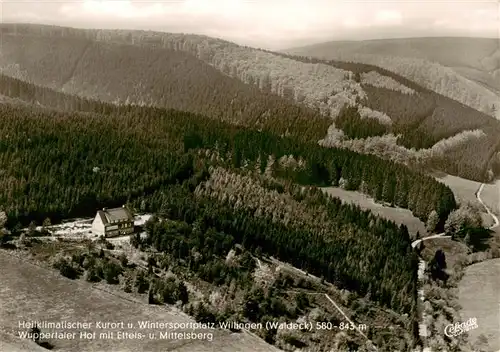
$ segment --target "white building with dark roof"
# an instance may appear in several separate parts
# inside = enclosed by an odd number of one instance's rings
[[[98,211],[92,223],[92,232],[99,236],[110,237],[130,234],[134,232],[134,218],[131,212],[124,206],[123,207],[110,209],[104,208]]]

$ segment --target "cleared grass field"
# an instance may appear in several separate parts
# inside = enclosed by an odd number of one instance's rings
[[[184,314],[164,306],[154,306],[96,289],[86,282],[66,279],[57,273],[20,259],[0,250],[0,317],[0,351],[39,351],[33,343],[17,338],[19,331],[28,331],[19,327],[19,322],[32,320],[54,322],[68,321],[75,322],[94,322],[93,327],[85,331],[96,332],[97,339],[79,339],[80,330],[58,330],[42,329],[42,332],[76,332],[76,339],[49,339],[54,351],[77,352],[92,351],[96,352],[161,351],[190,351],[194,352],[205,351],[232,352],[237,351],[280,351],[274,347],[246,332],[237,333],[221,330],[198,330],[194,332],[213,333],[213,340],[203,339],[184,340],[178,339],[160,339],[159,332],[190,332],[190,329],[166,330],[127,328],[127,322],[137,325],[137,321],[164,322],[194,322],[191,318]],[[142,332],[147,336],[143,339],[116,339],[117,331]],[[124,322],[125,329],[97,329],[95,322]],[[99,338],[99,332],[114,331],[115,339]],[[148,338],[148,333],[154,333],[155,339]],[[10,335],[6,339],[5,334]]]
[[[496,180],[494,184],[489,184],[485,185],[483,192],[481,196],[486,205],[490,208],[493,213],[500,215],[500,180]]]
[[[441,175],[435,176],[436,180],[443,183],[452,189],[456,199],[460,204],[469,203],[476,207],[481,211],[484,225],[488,227],[493,225],[493,221],[476,197],[476,193],[480,187],[481,183],[450,175],[441,174]],[[500,180],[495,183],[487,184],[486,183],[481,193],[481,198],[485,204],[495,214],[500,215]]]
[[[469,331],[469,341],[474,342],[481,333],[488,338],[489,351],[496,351],[500,349],[500,258],[497,258],[474,264],[466,268],[465,274],[459,285],[459,302],[462,307],[461,314],[463,320],[473,317],[477,317],[478,329]]]
[[[473,181],[462,178],[455,176],[444,174],[440,174],[435,176],[436,180],[443,183],[452,189],[456,199],[460,203],[470,203],[476,206],[478,206],[480,210],[482,207],[481,202],[480,204],[475,195],[479,188],[481,184],[480,182]],[[484,189],[482,195],[486,195],[486,189]]]
[[[349,203],[358,205],[361,208],[365,210],[369,210],[376,215],[393,221],[398,224],[402,224],[406,225],[410,234],[416,234],[418,230],[423,238],[427,233],[424,223],[413,215],[410,210],[395,207],[385,206],[374,201],[375,200],[359,192],[353,191],[348,191],[341,188],[333,187],[326,187],[322,189],[332,196],[340,198],[345,203]]]

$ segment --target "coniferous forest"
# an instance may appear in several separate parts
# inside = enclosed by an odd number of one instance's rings
[[[397,59],[395,72],[373,65],[292,55],[247,47],[205,36],[147,31],[82,29],[26,24],[0,24],[0,254],[17,256],[73,280],[82,279],[103,290],[150,306],[166,304],[185,313],[198,322],[295,323],[302,321],[350,326],[349,330],[314,329],[242,328],[283,350],[334,351],[408,351],[429,345],[424,328],[433,333],[458,317],[459,306],[451,303],[453,283],[459,276],[447,272],[444,251],[438,250],[425,271],[424,259],[438,236],[452,247],[460,241],[468,251],[477,251],[489,237],[479,210],[457,191],[458,199],[437,172],[484,182],[500,175],[500,122],[483,106],[491,97],[478,95],[480,90],[462,96],[454,80],[411,81],[402,68],[407,62],[410,73],[427,78],[415,62]],[[120,220],[107,219],[121,233],[113,238],[95,229],[97,209],[126,206],[133,215],[131,236],[123,234]],[[455,336],[435,344],[453,349],[468,338]],[[428,289],[430,280],[443,281],[442,294]],[[216,332],[230,335],[238,345],[235,327],[223,327]],[[492,201],[479,199],[485,184],[475,193],[478,207]]]
[[[378,137],[377,141],[381,146],[370,151],[375,155],[413,165],[416,158],[427,168],[482,182],[488,179],[490,170],[494,171],[495,154],[500,151],[500,144],[497,137],[500,132],[500,123],[491,116],[430,90],[397,74],[373,65],[296,56],[239,46],[233,43],[209,37],[156,32],[116,30],[93,30],[21,24],[5,24],[1,26],[3,46],[2,72],[29,82],[84,97],[109,102],[142,104],[198,113],[235,124],[269,129],[286,134],[292,129],[304,130],[303,138],[315,142],[324,139],[333,118],[349,140],[343,146],[358,152],[367,152],[359,146],[373,142],[368,137]],[[423,159],[419,153],[413,158],[413,153],[436,146],[446,146],[444,151]],[[341,109],[344,104],[360,108],[366,114]],[[484,135],[472,138],[467,132],[481,130]],[[452,91],[457,87],[442,81],[440,85]],[[452,143],[438,144],[450,138],[455,138]],[[388,134],[398,136],[394,140],[385,138]],[[447,96],[460,96],[462,92],[457,91]],[[388,124],[380,123],[379,118],[385,119]]]
[[[455,206],[455,200],[450,189],[428,176],[398,164],[345,150],[320,147],[313,143],[301,142],[299,138],[279,136],[268,131],[247,129],[216,121],[207,124],[203,116],[182,112],[145,107],[101,105],[94,103],[98,111],[108,111],[104,114],[73,112],[62,112],[35,107],[22,107],[2,106],[2,157],[5,167],[3,182],[7,186],[2,198],[12,219],[18,219],[23,223],[33,219],[40,221],[48,216],[55,219],[81,215],[81,209],[95,208],[94,204],[112,201],[116,203],[150,192],[167,179],[176,182],[178,172],[195,169],[191,160],[198,150],[216,150],[222,163],[234,168],[253,165],[263,172],[268,166],[277,175],[289,181],[304,185],[328,186],[337,185],[343,180],[349,190],[360,190],[378,200],[412,210],[416,216],[425,221],[432,210],[436,210],[442,221]],[[278,160],[286,155],[295,158],[300,165],[291,170],[269,161],[270,157]],[[60,188],[48,191],[49,197],[43,196],[44,186],[67,185],[71,190]],[[163,165],[171,165],[164,170]]]
[[[0,128],[0,159],[3,166],[0,182],[2,189],[0,203],[7,213],[10,226],[14,227],[49,218],[54,222],[70,217],[93,216],[96,208],[118,206],[126,202],[140,206],[146,210],[191,223],[198,221],[229,236],[227,240],[278,258],[310,271],[338,285],[363,295],[370,293],[373,300],[401,312],[412,313],[415,307],[416,257],[411,248],[407,229],[324,195],[317,187],[343,184],[348,189],[361,191],[379,200],[411,210],[424,221],[434,209],[442,221],[456,206],[451,190],[423,173],[376,157],[333,148],[323,148],[314,143],[306,142],[290,132],[288,136],[281,136],[268,130],[239,127],[215,119],[208,125],[204,116],[179,111],[137,106],[117,106],[73,98],[57,93],[58,104],[68,104],[67,111],[28,105],[0,105],[0,113],[3,123]],[[151,240],[159,250],[166,250],[163,239],[152,236]],[[87,112],[71,112],[68,107],[76,105]]]
[[[474,249],[472,233],[487,237],[478,210],[464,206],[462,198],[456,200],[450,188],[432,176],[437,170],[485,183],[500,174],[500,121],[382,68],[366,64],[302,57],[245,47],[209,37],[129,31],[69,30],[47,27],[36,33],[29,25],[13,32],[2,24],[5,48],[0,59],[0,219],[5,226],[0,237],[0,246],[30,254],[35,261],[40,258],[68,278],[119,286],[128,294],[147,294],[147,304],[173,304],[198,321],[293,322],[317,316],[318,320],[339,323],[346,319],[375,326],[364,332],[334,333],[331,340],[310,331],[290,338],[273,331],[249,330],[269,343],[286,350],[307,346],[317,350],[371,349],[404,351],[427,343],[418,325],[430,319],[431,311],[419,299],[422,280],[419,271],[426,243],[413,250],[411,243],[424,234],[447,233]],[[130,238],[101,239],[86,227],[98,209],[125,206],[145,220]],[[86,223],[80,239],[64,228],[68,223]],[[440,280],[438,273],[432,260],[429,273]],[[451,321],[459,309],[453,306],[446,318]],[[439,346],[450,346],[459,340],[449,339]],[[42,69],[31,64],[32,54]],[[374,210],[371,197],[382,210]],[[448,320],[432,317],[442,325]],[[342,194],[342,200],[329,194]]]

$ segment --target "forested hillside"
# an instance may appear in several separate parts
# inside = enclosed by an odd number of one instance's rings
[[[1,25],[3,46],[0,61],[4,74],[82,96],[110,102],[154,105],[194,112],[238,124],[262,128],[271,128],[276,132],[287,134],[304,129],[303,137],[315,142],[325,140],[324,146],[336,146],[374,154],[392,160],[410,165],[417,163],[476,180],[484,179],[494,153],[500,149],[496,136],[500,133],[499,124],[488,116],[423,88],[412,82],[388,71],[372,66],[333,62],[314,61],[243,47],[224,41],[203,36],[120,30],[89,30],[33,25],[5,25]],[[410,148],[439,149],[439,153],[429,152],[416,153]],[[333,140],[338,127],[343,131],[342,141]],[[333,124],[319,115],[339,120]],[[439,144],[444,138],[451,138],[448,142]],[[375,142],[378,148],[370,147]]]
[[[35,107],[31,109],[2,105],[2,159],[5,166],[2,183],[7,187],[1,197],[12,220],[18,219],[25,223],[32,219],[42,220],[46,217],[56,218],[78,216],[104,202],[120,203],[129,198],[151,193],[160,184],[171,182],[193,168],[192,161],[186,161],[190,150],[204,150],[206,159],[234,167],[258,170],[299,184],[323,186],[342,183],[349,189],[360,189],[378,199],[410,209],[424,221],[432,210],[437,210],[443,220],[456,205],[451,190],[430,177],[377,157],[357,154],[346,150],[323,148],[314,143],[302,142],[296,137],[280,137],[266,130],[248,130],[216,121],[208,125],[204,116],[180,112],[144,107],[101,105],[94,102],[97,111],[106,111],[104,115],[89,113],[71,113]],[[168,173],[161,172],[163,165],[172,165]],[[132,169],[122,168],[122,164],[128,165]],[[111,144],[114,135],[117,145]],[[149,154],[152,159],[142,157]]]
[[[248,107],[237,112],[230,109],[226,109],[225,105],[209,104],[213,107],[212,111],[207,106],[206,114],[214,119],[225,121],[229,119],[232,124],[268,130],[279,135],[292,135],[305,142],[316,141],[324,136],[330,122],[321,116],[312,113],[305,108],[297,107],[283,101],[283,105],[273,104],[273,96],[259,100],[254,100],[248,95],[248,100],[236,97],[232,100],[238,100],[242,104],[246,104]],[[66,111],[94,112],[107,113],[115,110],[121,104],[103,102],[64,93],[29,83],[4,75],[0,74],[0,94],[4,94],[11,102],[28,103]],[[206,101],[201,100],[199,106],[195,100],[189,110],[203,110]],[[259,104],[265,104],[269,102],[268,108],[273,108],[262,111],[267,106],[261,105],[254,110],[247,108]],[[128,103],[123,105],[140,107],[144,105]],[[240,119],[237,123],[228,116]],[[228,118],[218,118],[224,113]],[[242,93],[239,97],[244,96]]]
[[[388,205],[406,208],[423,221],[437,214],[436,227],[440,228],[457,205],[451,189],[426,174],[420,162],[409,167],[397,162],[353,151],[354,147],[319,146],[318,140],[329,138],[334,119],[354,141],[361,136],[372,139],[374,132],[384,138],[401,124],[386,112],[368,105],[367,87],[397,92],[405,96],[419,96],[420,87],[374,71],[356,72],[324,63],[309,63],[216,40],[217,48],[195,41],[180,46],[184,37],[168,37],[159,48],[155,44],[137,45],[136,32],[126,38],[130,43],[105,43],[92,35],[107,32],[89,31],[78,38],[1,35],[6,40],[0,61],[5,75],[0,75],[0,93],[10,98],[0,105],[0,207],[8,216],[7,227],[15,232],[28,224],[57,223],[68,218],[94,216],[97,208],[126,205],[156,215],[166,221],[147,223],[147,238],[131,237],[133,246],[149,245],[160,254],[171,256],[208,284],[233,286],[250,284],[254,256],[275,258],[318,276],[321,286],[329,282],[348,293],[343,304],[350,306],[360,320],[383,311],[383,328],[393,324],[415,336],[417,260],[407,228],[325,194],[319,187],[334,186],[360,191]],[[256,322],[284,318],[296,319],[304,303],[303,296],[291,305],[283,305],[270,289],[264,297],[254,292],[244,298],[243,320]],[[388,337],[385,331],[371,329],[369,336],[382,348],[393,350],[400,341],[409,349],[410,336]],[[225,254],[238,244],[246,251],[242,268],[229,265]],[[163,286],[150,285],[150,304],[162,290],[162,299],[174,300],[175,296]],[[452,139],[432,144],[442,152],[457,144]],[[463,132],[467,137],[482,140],[484,131]],[[360,308],[358,299],[370,303]],[[391,314],[397,322],[386,320]]]
[[[274,124],[279,123],[291,124],[304,130],[305,134],[316,140],[323,137],[328,125],[317,113],[307,108],[298,106],[280,97],[263,93],[257,88],[228,77],[195,57],[166,49],[156,49],[136,47],[129,45],[110,45],[85,39],[3,36],[0,62],[7,59],[15,61],[16,65],[4,66],[3,73],[60,91],[92,99],[115,103],[127,103],[141,105],[151,105],[198,113],[239,124],[255,126],[264,126],[272,119]],[[34,95],[30,97],[29,92],[24,91],[22,98],[43,100]],[[15,95],[24,90],[12,89],[11,94]],[[306,132],[315,128],[314,136]]]
[[[371,152],[370,144],[376,143],[378,149],[383,148],[389,157],[395,160],[417,162],[425,159],[427,165],[467,178],[477,180],[484,180],[486,170],[491,168],[494,154],[500,150],[500,143],[497,137],[500,133],[500,122],[488,115],[480,112],[449,98],[422,87],[409,80],[383,68],[367,64],[336,61],[281,54],[282,56],[309,63],[322,63],[353,72],[367,96],[363,103],[367,108],[384,114],[368,119],[363,116],[363,109],[343,109],[336,120],[333,128],[340,128],[352,140],[341,145],[360,152]],[[402,136],[398,138],[365,138],[385,135],[388,133]],[[476,138],[479,134],[469,133],[473,131],[482,131],[481,138]],[[417,153],[411,152],[411,148],[422,149]],[[443,143],[447,139],[446,148],[443,150]],[[339,134],[333,133],[334,138]]]
[[[226,238],[219,240],[230,246],[239,242],[248,248],[293,264],[353,292],[400,313],[415,314],[416,294],[415,288],[417,259],[411,248],[407,229],[325,195],[316,186],[341,184],[348,189],[359,189],[382,201],[408,208],[424,220],[435,209],[443,221],[456,206],[452,190],[430,177],[394,163],[372,156],[359,154],[346,150],[322,148],[315,143],[305,143],[292,136],[280,137],[264,129],[260,131],[236,126],[217,120],[207,125],[205,116],[178,111],[136,106],[115,106],[93,102],[96,113],[63,112],[41,107],[24,107],[0,105],[1,126],[0,159],[2,170],[0,177],[0,206],[7,212],[9,227],[15,228],[34,220],[39,223],[48,217],[55,222],[67,217],[93,216],[96,208],[118,206],[126,202],[146,211],[162,214],[171,219],[203,224],[201,228],[213,228]],[[168,250],[163,239],[151,237],[158,250]],[[185,242],[177,251],[189,250]]]
[[[219,94],[224,96],[229,104],[238,91],[243,89],[257,91],[272,92],[276,95],[298,101],[311,108],[317,109],[327,116],[335,116],[344,103],[354,103],[365,96],[358,83],[348,77],[348,72],[331,66],[305,64],[261,51],[214,39],[207,41],[204,37],[163,33],[155,33],[162,46],[136,45],[145,40],[143,33],[134,31],[133,44],[129,43],[125,32],[121,33],[124,44],[91,41],[83,38],[6,34],[2,34],[2,57],[0,63],[4,73],[38,84],[80,95],[105,100],[119,100],[164,106],[171,103],[167,93],[176,94],[175,99],[185,100],[190,87],[196,86],[207,94],[214,94],[219,85],[228,85],[224,81],[232,82],[232,86],[220,90]],[[117,82],[124,78],[130,87],[120,87]],[[48,68],[40,73],[39,67]],[[230,80],[228,75],[239,80]],[[159,91],[151,94],[150,89]]]
[[[190,149],[212,150],[207,158],[211,160],[222,160],[237,168],[243,167],[256,169],[300,184],[337,185],[341,183],[348,189],[360,189],[378,199],[410,209],[424,220],[432,209],[438,210],[443,219],[456,205],[451,191],[432,178],[408,169],[403,166],[371,156],[362,155],[345,150],[323,148],[302,138],[300,130],[293,130],[285,136],[271,127],[257,130],[241,128],[216,120],[207,125],[204,116],[140,106],[120,106],[83,99],[27,84],[4,76],[0,87],[8,92],[16,91],[18,95],[36,96],[46,105],[59,109],[51,110],[40,107],[24,108],[2,104],[4,119],[4,154],[16,167],[18,159],[28,160],[23,164],[26,170],[46,169],[50,163],[37,164],[36,149],[24,149],[29,146],[44,149],[43,144],[33,139],[40,133],[41,141],[57,142],[50,151],[39,156],[50,160],[54,153],[58,155],[54,160],[61,162],[68,151],[68,158],[78,152],[77,143],[72,142],[72,134],[80,135],[74,126],[82,124],[95,128],[100,123],[104,124],[98,131],[105,136],[105,127],[114,128],[112,133],[140,137],[126,143],[137,143],[141,150],[160,139],[165,152],[162,158],[168,157],[168,153],[179,153],[183,155]],[[16,182],[8,182],[10,191],[3,194],[14,219],[24,217],[41,219],[48,215],[62,217],[78,215],[79,210],[73,210],[72,206],[80,202],[80,195],[74,199],[66,193],[56,202],[48,202],[47,207],[34,205],[46,203],[41,194],[35,193],[28,203],[24,200],[17,204],[13,194],[21,195],[24,190],[31,191],[41,188],[27,181],[32,179],[31,173],[14,172],[10,175],[4,171],[4,177],[10,180],[15,176]],[[49,184],[64,176],[64,167],[86,166],[92,169],[92,177],[101,177],[100,169],[107,163],[125,162],[123,160],[97,159],[92,167],[93,154],[86,149],[80,152],[83,157],[75,164],[62,164],[63,170],[49,169],[57,173]],[[8,151],[22,154],[23,150],[31,155],[12,158]],[[80,177],[88,172],[82,169],[68,179]],[[65,135],[70,150],[64,150],[61,140]],[[85,193],[87,186],[72,191]],[[58,117],[50,119],[37,117],[38,115]],[[106,192],[107,199],[117,198]],[[36,164],[28,168],[29,160]],[[100,138],[89,144],[100,143]],[[98,156],[107,150],[98,150]],[[79,110],[87,112],[71,112],[71,110]],[[54,137],[45,140],[47,134]],[[140,168],[134,168],[133,172],[139,172]],[[60,135],[61,131],[72,132]],[[150,183],[140,181],[144,186]],[[103,141],[101,145],[109,145]],[[129,176],[135,180],[137,176]],[[138,190],[149,188],[145,186]],[[421,180],[421,184],[414,180]]]
[[[286,50],[287,53],[298,55],[371,64],[393,71],[430,89],[479,110],[492,115],[499,114],[500,103],[498,95],[500,91],[500,84],[498,80],[500,50],[498,39],[492,38],[405,38],[403,39],[373,40],[354,42],[330,42]],[[492,109],[493,105],[497,108],[496,112]]]

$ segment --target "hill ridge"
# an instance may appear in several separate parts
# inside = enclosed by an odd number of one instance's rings
[[[483,129],[488,135],[487,139],[473,147],[455,148],[452,159],[440,160],[434,163],[445,165],[446,171],[470,178],[483,179],[496,146],[495,131],[500,131],[498,125],[485,115],[454,101],[448,100],[387,70],[343,62],[330,62],[306,60],[264,50],[245,47],[229,42],[204,36],[128,30],[87,30],[64,27],[41,27],[21,25],[1,25],[3,44],[1,63],[5,70],[20,74],[19,78],[38,77],[36,83],[81,96],[117,103],[128,102],[160,106],[200,113],[232,122],[236,124],[273,125],[273,120],[289,120],[284,124],[300,123],[301,128],[311,131],[315,142],[324,139],[329,126],[350,131],[348,135],[353,138],[372,137],[391,134],[402,135],[394,141],[407,148],[424,149],[467,130]],[[61,72],[69,72],[65,65],[79,68],[68,83],[53,83]],[[86,51],[87,58],[82,61],[83,43],[93,41],[91,52]],[[477,171],[470,172],[461,169],[473,160]],[[406,97],[407,88],[419,90],[416,96]],[[46,70],[35,69],[31,63],[35,58]],[[367,68],[371,68],[377,74],[368,80]],[[280,133],[287,133],[287,128],[279,128]],[[23,33],[39,33],[23,37]],[[72,60],[80,60],[79,64],[72,64]]]
[[[489,108],[499,100],[500,84],[494,73],[500,69],[500,38],[448,37],[417,37],[408,38],[379,39],[364,41],[332,41],[293,48],[281,50],[281,52],[319,57],[327,59],[344,60],[375,64],[399,73],[436,91],[482,111],[492,114]],[[452,91],[444,90],[436,85],[437,79],[448,79],[453,81],[456,87],[466,91],[466,95]],[[483,87],[477,82],[484,82],[495,88],[494,91]],[[465,68],[478,69],[482,72],[463,72]],[[433,75],[425,75],[425,70],[434,70]],[[475,84],[469,84],[460,78],[466,78]],[[477,102],[475,94],[483,95]],[[447,73],[442,71],[446,68],[454,70]],[[461,70],[460,74],[454,69]]]

